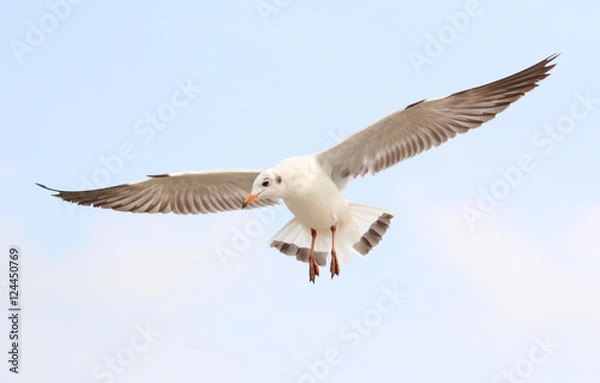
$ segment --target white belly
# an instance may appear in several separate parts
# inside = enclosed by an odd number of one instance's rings
[[[342,195],[337,187],[329,177],[321,176],[316,178],[308,185],[303,185],[304,187],[292,196],[283,200],[299,222],[304,226],[320,231],[328,230],[333,226],[340,228],[349,216],[349,203]]]

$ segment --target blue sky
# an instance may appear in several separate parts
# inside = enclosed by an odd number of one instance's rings
[[[2,138],[0,145],[0,242],[8,259],[8,246],[18,245],[22,254],[22,363],[19,377],[2,370],[11,382],[141,382],[146,381],[283,382],[500,382],[518,379],[528,382],[598,382],[600,347],[600,235],[600,185],[597,174],[600,107],[598,8],[588,2],[410,1],[349,2],[329,4],[283,0],[238,1],[216,4],[156,1],[134,4],[111,1],[29,1],[3,5],[0,13]],[[268,248],[267,241],[292,215],[284,209],[202,216],[136,215],[69,205],[50,196],[33,182],[66,189],[117,184],[143,179],[146,174],[233,167],[266,168],[287,157],[319,151],[368,124],[414,101],[441,96],[508,76],[556,52],[561,53],[549,79],[483,127],[377,175],[352,182],[344,193],[350,201],[390,208],[396,215],[384,241],[365,258],[355,257],[333,282],[324,276],[309,285],[307,267]],[[0,294],[6,295],[7,261],[0,261]],[[8,349],[7,335],[1,335],[0,348]],[[1,321],[2,334],[8,334],[9,322]]]

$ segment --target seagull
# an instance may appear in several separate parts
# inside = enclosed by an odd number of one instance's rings
[[[492,119],[549,75],[558,54],[554,54],[534,65],[500,80],[442,97],[415,102],[387,116],[322,152],[285,159],[267,170],[229,169],[150,175],[146,180],[93,190],[77,191],[57,190],[38,183],[40,187],[56,192],[55,196],[71,203],[136,213],[206,214],[248,208],[270,207],[283,201],[294,217],[269,240],[270,246],[289,256],[293,256],[309,265],[309,281],[314,284],[320,268],[329,262],[331,278],[340,274],[340,266],[349,263],[351,252],[364,256],[379,244],[389,227],[393,216],[391,210],[349,202],[341,192],[350,180],[368,174],[375,174],[397,163],[441,144],[461,133],[469,131]]]

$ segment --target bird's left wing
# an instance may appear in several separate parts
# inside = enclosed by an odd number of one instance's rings
[[[350,179],[370,173],[374,174],[399,162],[447,141],[457,135],[478,127],[493,118],[526,93],[536,87],[538,82],[549,75],[549,71],[555,64],[549,65],[558,55],[553,55],[522,71],[497,81],[481,86],[449,95],[445,97],[417,102],[382,119],[327,150],[315,155],[325,172],[329,174],[341,190]]]
[[[43,188],[56,192],[54,195],[66,201],[78,204],[124,211],[142,213],[204,214],[241,209],[244,199],[251,190],[254,179],[260,174],[260,170],[234,169],[236,170],[214,170],[210,171],[151,175],[149,179],[133,183],[93,190],[79,191],[65,191],[53,189],[40,184]],[[255,201],[249,208],[269,206],[278,204],[277,199],[262,198]]]

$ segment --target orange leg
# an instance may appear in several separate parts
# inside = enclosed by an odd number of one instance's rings
[[[335,275],[339,275],[340,271],[340,267],[338,261],[335,249],[335,238],[336,228],[337,227],[333,226],[329,229],[331,229],[332,239],[332,243],[331,256],[332,254],[330,265],[331,276],[332,280]]]
[[[316,239],[317,234],[316,230],[315,230],[311,228],[311,237],[312,235],[311,247],[309,255],[309,281],[314,283],[315,281],[315,276],[319,276],[319,267],[314,257],[314,250]]]

